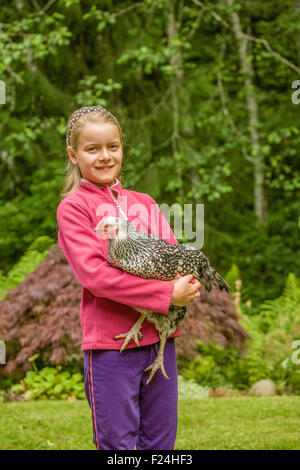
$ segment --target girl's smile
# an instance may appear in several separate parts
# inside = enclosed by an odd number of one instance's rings
[[[117,126],[109,123],[93,123],[89,122],[83,126],[80,132],[77,149],[74,151],[71,146],[67,147],[68,154],[72,162],[79,167],[82,177],[90,181],[99,186],[112,183],[119,174],[121,168],[123,153],[119,132]]]
[[[113,166],[109,166],[105,167],[96,167],[97,171],[98,170],[106,171],[109,170],[113,168]]]

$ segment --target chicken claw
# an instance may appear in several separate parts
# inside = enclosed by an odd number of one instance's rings
[[[162,374],[163,374],[166,379],[170,379],[169,378],[166,373],[164,366],[164,364],[163,357],[162,357],[158,355],[152,364],[145,369],[144,372],[151,370],[150,376],[149,377],[146,383],[146,385],[150,382],[158,369],[161,369]]]
[[[120,334],[114,337],[114,339],[126,338],[120,350],[121,353],[126,347],[131,340],[135,341],[135,342],[139,348],[140,346],[140,345],[138,341],[138,337],[141,341],[143,337],[143,334],[136,328],[135,327],[135,323],[128,333],[126,333]]]
[[[160,369],[163,375],[166,379],[170,379],[169,378],[166,373],[164,366],[164,350],[167,339],[166,335],[162,334],[161,336],[160,334],[160,344],[158,353],[156,358],[153,363],[144,370],[144,372],[151,370],[150,376],[149,377],[146,383],[146,385],[150,382],[158,369]]]
[[[114,339],[126,338],[120,350],[121,353],[126,347],[131,340],[135,341],[135,342],[139,348],[140,346],[138,339],[142,340],[143,339],[143,335],[140,331],[143,322],[146,317],[146,313],[142,313],[138,319],[127,333],[120,334],[114,337]]]

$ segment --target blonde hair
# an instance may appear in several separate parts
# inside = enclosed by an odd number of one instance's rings
[[[80,132],[87,123],[109,123],[117,126],[120,136],[121,145],[123,148],[123,135],[121,127],[116,117],[104,108],[98,105],[95,109],[91,110],[88,108],[95,108],[93,107],[83,107],[74,111],[67,121],[66,146],[70,145],[74,151],[77,151]],[[80,181],[83,177],[80,170],[79,166],[74,164],[68,157],[65,169],[65,178],[62,191],[60,195],[62,200],[69,194],[80,187]],[[122,175],[121,177],[122,168],[118,177],[121,182]]]

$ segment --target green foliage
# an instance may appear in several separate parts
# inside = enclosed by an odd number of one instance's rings
[[[109,95],[114,90],[120,90],[123,86],[119,83],[114,83],[112,79],[108,78],[107,83],[101,83],[96,75],[91,76],[87,76],[82,80],[79,81],[78,86],[79,91],[75,97],[76,103],[78,107],[84,106],[88,106],[92,105],[96,102],[104,106],[108,105],[107,99],[105,99],[105,94]]]
[[[22,394],[26,400],[64,400],[70,397],[75,397],[75,399],[84,399],[85,397],[83,375],[78,372],[71,374],[68,370],[62,371],[62,366],[52,367],[45,367],[40,370],[38,370],[35,364],[38,355],[35,355],[29,359],[32,362],[34,370],[27,372],[25,378],[21,380],[20,384],[16,384],[11,387],[10,392],[17,394]]]
[[[199,355],[192,361],[187,369],[184,373],[185,378],[195,379],[200,385],[215,388],[227,386],[232,386],[237,389],[246,390],[255,382],[260,379],[268,376],[268,371],[260,356],[253,352],[244,357],[234,348],[223,349],[220,345],[212,343],[207,343],[197,342],[197,348]]]
[[[258,315],[251,315],[245,309],[242,313],[241,325],[252,337],[248,342],[246,351],[241,353],[234,348],[224,349],[218,344],[197,342],[198,355],[189,365],[183,374],[185,378],[193,379],[203,386],[210,386],[214,388],[225,386],[230,386],[242,390],[247,390],[257,381],[264,378],[268,378],[274,381],[282,393],[290,392],[300,395],[300,367],[298,358],[299,346],[294,353],[296,357],[293,357],[293,351],[298,345],[297,340],[300,340],[300,280],[294,274],[289,273],[283,293],[279,298],[262,304]]]
[[[274,337],[277,333],[277,330],[284,330],[289,335],[300,335],[300,280],[293,273],[289,273],[286,282],[282,295],[277,299],[265,301],[261,306],[261,319],[260,328],[263,333],[268,333]]]
[[[294,273],[289,273],[283,293],[279,298],[272,301],[265,302],[262,306],[260,318],[260,328],[264,334],[264,338],[262,346],[262,353],[265,360],[273,364],[281,364],[283,368],[280,375],[280,380],[295,388],[300,392],[299,382],[300,374],[300,365],[298,359],[293,357],[293,348],[296,346],[300,339],[300,279],[295,277]]]
[[[209,395],[209,388],[200,386],[193,380],[189,380],[184,378],[182,375],[178,375],[178,390],[179,400],[184,399],[196,399],[207,398]]]
[[[5,393],[6,392],[10,389],[13,384],[13,383],[12,379],[0,376],[0,391],[1,391]],[[2,397],[0,392],[0,401],[3,401],[3,395]]]
[[[11,268],[7,275],[3,275],[3,271],[0,271],[0,301],[4,298],[6,292],[14,287],[22,281],[29,273],[33,272],[37,265],[46,257],[48,252],[50,248],[54,242],[50,237],[46,236],[41,236],[34,240],[17,263]]]
[[[241,70],[238,42],[233,32],[231,11],[226,0],[195,2],[128,2],[61,0],[40,7],[38,2],[8,3],[1,9],[1,41],[0,78],[6,83],[6,103],[0,107],[0,221],[0,268],[5,276],[37,236],[46,235],[55,240],[57,235],[56,211],[63,182],[66,157],[65,144],[65,124],[70,114],[79,106],[97,103],[105,106],[115,114],[126,131],[126,144],[124,148],[124,186],[130,189],[149,193],[160,203],[205,204],[205,229],[207,233],[203,249],[219,272],[228,272],[231,266],[237,265],[247,291],[242,293],[257,307],[265,300],[277,298],[283,287],[284,279],[291,270],[300,277],[299,239],[300,179],[298,159],[300,144],[300,132],[296,125],[299,106],[292,103],[292,82],[296,79],[299,36],[299,15],[293,2],[266,1],[236,3],[234,9],[239,16],[242,29],[259,40],[248,41],[248,61],[253,65],[253,95],[257,103],[259,120],[257,127],[261,144],[253,151],[245,88],[245,77]],[[255,193],[253,156],[262,155],[268,213],[265,228],[261,229],[254,213]]]
[[[224,278],[231,288],[231,292],[235,290],[235,281],[240,280],[241,278],[240,271],[237,265],[235,264],[233,264],[230,269],[227,273]]]
[[[27,198],[21,193],[1,205],[0,210],[0,216],[1,220],[6,222],[0,224],[0,256],[1,254],[0,268],[4,271],[10,270],[12,265],[16,261],[15,257],[20,258],[33,242],[37,238],[43,236],[51,238],[53,243],[57,237],[57,222],[55,217],[59,198],[59,193],[61,182],[61,168],[58,162],[49,162],[47,166],[36,170],[30,178],[30,183]]]

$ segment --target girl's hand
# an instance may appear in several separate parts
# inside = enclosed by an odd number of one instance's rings
[[[193,300],[200,297],[200,292],[197,290],[202,286],[197,280],[193,278],[193,275],[181,276],[177,271],[175,278],[171,281],[164,281],[167,282],[172,282],[174,285],[173,293],[170,304],[177,306],[185,306],[193,304]]]

